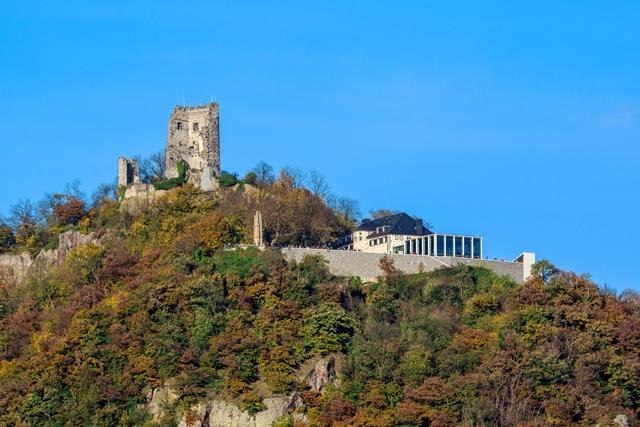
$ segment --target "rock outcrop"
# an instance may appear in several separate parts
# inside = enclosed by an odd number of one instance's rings
[[[630,425],[628,417],[625,415],[619,415],[614,419],[613,424],[618,427],[629,427]]]
[[[253,415],[246,411],[242,410],[233,404],[219,400],[213,400],[195,405],[183,414],[179,423],[179,427],[271,427],[274,422],[288,415],[292,415],[296,419],[304,420],[304,415],[297,412],[298,409],[303,408],[303,403],[298,393],[294,393],[287,397],[278,397],[263,399],[266,409]]]
[[[26,253],[18,255],[0,255],[0,282],[5,282],[11,284],[19,283],[25,280],[29,270],[33,264],[33,260],[30,254]]]
[[[267,408],[255,414],[251,414],[230,402],[214,399],[201,402],[193,406],[179,416],[178,427],[270,427],[276,421],[288,415],[293,415],[296,419],[305,420],[304,414],[299,413],[304,405],[298,393],[293,393],[289,396],[268,398],[262,401]],[[151,414],[153,423],[158,423],[165,417],[166,411],[179,397],[175,391],[168,385],[152,390],[147,396],[147,403],[144,408]]]
[[[179,427],[270,427],[275,422],[287,416],[291,416],[296,421],[306,422],[305,405],[299,393],[295,392],[287,396],[275,396],[262,400],[266,408],[262,411],[252,414],[240,408],[233,403],[217,399],[206,400],[198,403],[179,415],[178,420]],[[300,379],[313,390],[321,392],[328,386],[337,384],[341,372],[344,356],[340,352],[323,357],[311,360],[301,369]],[[166,408],[179,398],[176,393],[168,384],[154,390],[147,395],[147,404],[144,408],[152,415],[154,423],[158,423],[165,416]]]
[[[168,191],[162,190],[156,190],[152,184],[137,183],[132,185],[127,188],[123,196],[120,206],[120,210],[135,215],[145,210],[159,198]]]
[[[177,400],[179,396],[177,394],[169,385],[165,384],[163,387],[154,389],[147,394],[147,404],[145,408],[153,417],[153,423],[159,423],[165,415],[165,410]]]
[[[322,358],[316,361],[311,369],[307,371],[303,379],[304,382],[313,390],[321,392],[324,390],[327,385],[336,384],[341,373],[343,363],[344,355],[340,353],[335,353]]]
[[[80,246],[92,244],[97,245],[101,245],[100,241],[96,238],[94,233],[85,234],[75,231],[67,231],[59,235],[59,241],[58,246],[55,250],[41,251],[36,258],[35,263],[48,262],[56,266],[62,265],[71,251]]]
[[[28,276],[35,266],[45,266],[47,265],[58,266],[62,265],[71,251],[80,246],[90,244],[101,245],[100,240],[95,237],[94,233],[84,234],[77,231],[67,231],[59,235],[59,241],[58,246],[55,250],[41,251],[34,260],[29,253],[25,253],[18,255],[0,255],[0,280],[4,281],[11,284],[17,284],[23,282]]]

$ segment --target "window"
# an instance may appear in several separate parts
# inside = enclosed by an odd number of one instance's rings
[[[464,240],[464,257],[469,258],[471,258],[471,253],[472,239],[468,237],[465,237]]]
[[[456,257],[460,257],[463,256],[463,241],[462,237],[455,237],[455,255]]]
[[[176,123],[176,129],[178,130],[182,130],[182,122],[177,121],[179,122]]]
[[[473,241],[473,257],[477,259],[480,259],[482,254],[482,250],[481,239],[479,238],[474,238]]]
[[[453,256],[454,252],[453,248],[454,244],[454,241],[453,236],[446,236],[446,256]]]
[[[194,124],[193,122],[193,131],[198,131],[199,129],[199,125],[196,121]]]
[[[444,248],[444,237],[443,235],[439,235],[436,237],[437,247],[437,256],[444,256],[445,253]]]

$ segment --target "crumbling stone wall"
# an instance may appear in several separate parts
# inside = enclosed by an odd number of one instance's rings
[[[118,160],[118,186],[127,186],[140,183],[139,168],[139,162],[135,159],[128,159],[121,156]]]
[[[189,182],[206,191],[211,191],[217,187],[217,178],[220,174],[219,106],[217,102],[193,107],[178,106],[173,109],[168,125],[168,139],[165,157],[166,161],[166,178],[173,178],[178,177],[178,164],[181,160],[187,163],[188,167],[187,174]]]

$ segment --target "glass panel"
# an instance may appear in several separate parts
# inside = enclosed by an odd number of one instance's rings
[[[410,250],[410,243],[411,243],[410,241],[406,241],[405,244],[405,254],[409,254],[411,253]]]
[[[474,258],[479,259],[481,255],[481,242],[480,238],[474,238],[473,241],[473,246]]]
[[[455,256],[460,257],[463,255],[463,241],[462,237],[455,237]]]
[[[469,258],[471,258],[471,253],[472,239],[468,237],[465,237],[464,240],[464,257]]]
[[[418,248],[417,250],[418,254],[422,255],[423,253],[422,243],[422,239],[418,239],[417,242]]]
[[[453,256],[453,251],[454,241],[453,236],[446,236],[446,255],[449,256]]]
[[[436,239],[437,241],[437,256],[444,256],[444,236],[440,235],[438,235]]]

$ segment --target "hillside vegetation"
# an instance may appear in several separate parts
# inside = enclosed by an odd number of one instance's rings
[[[103,244],[82,246],[74,250],[60,268],[41,269],[20,286],[0,285],[0,425],[139,425],[152,422],[143,408],[149,391],[170,382],[179,396],[161,423],[172,426],[177,415],[203,398],[213,396],[233,402],[252,413],[263,409],[263,398],[297,390],[302,394],[308,424],[321,426],[498,425],[610,425],[617,416],[625,415],[632,424],[638,421],[640,394],[640,298],[630,292],[620,295],[599,288],[586,277],[560,272],[545,264],[522,286],[482,268],[460,267],[411,276],[400,274],[386,258],[381,265],[385,274],[374,283],[361,283],[358,279],[332,277],[321,257],[308,257],[299,263],[287,263],[276,250],[234,249],[229,246],[250,240],[251,220],[256,205],[263,206],[272,235],[287,244],[329,243],[350,220],[325,204],[318,196],[281,176],[258,200],[235,188],[216,194],[204,194],[188,186],[174,189],[145,212],[134,216],[118,211],[117,202],[105,198],[63,225],[55,221],[43,228],[52,236],[64,226],[95,232]],[[297,371],[311,357],[340,352],[346,357],[340,381],[320,394],[301,384]],[[293,418],[283,418],[280,425],[293,425]]]

